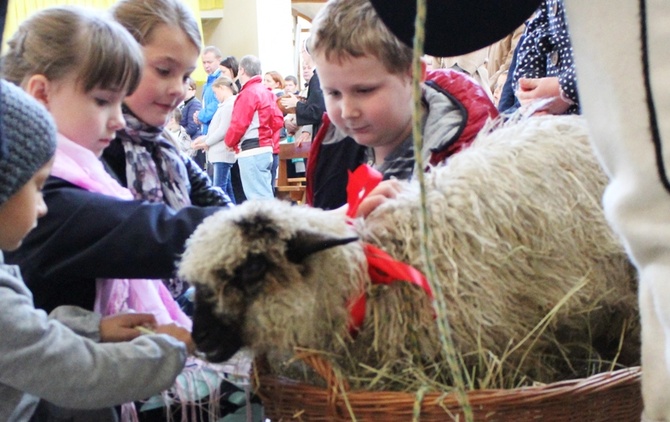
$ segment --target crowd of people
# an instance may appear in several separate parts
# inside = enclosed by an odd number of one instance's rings
[[[175,263],[192,231],[208,216],[234,205],[235,197],[226,181],[231,163],[237,161],[248,199],[272,197],[270,174],[284,118],[277,104],[278,95],[263,84],[259,58],[249,55],[238,62],[232,55],[220,61],[217,48],[202,49],[197,20],[180,0],[118,0],[108,14],[73,6],[43,8],[25,20],[8,41],[8,50],[1,58],[1,152],[0,245],[7,263],[0,263],[0,300],[12,309],[0,323],[13,340],[3,342],[0,419],[14,421],[165,420],[180,414],[188,420],[239,420],[263,420],[258,400],[230,379],[229,367],[210,364],[196,356],[187,304],[181,301],[190,290],[175,274]],[[210,75],[202,100],[195,95],[196,86],[190,76],[201,58]],[[196,162],[198,150],[206,150],[205,161]],[[213,166],[215,186],[207,173],[208,164]],[[217,58],[210,67],[209,56]]]
[[[182,152],[192,156],[201,169],[209,173],[215,186],[219,187],[229,196],[231,203],[238,204],[247,199],[270,199],[275,197],[275,184],[279,162],[279,142],[309,142],[318,129],[325,107],[317,76],[310,84],[316,69],[306,53],[303,74],[306,89],[300,90],[297,77],[293,75],[282,76],[278,71],[267,71],[262,73],[260,60],[252,55],[243,56],[240,60],[233,56],[224,57],[216,46],[206,46],[202,54],[202,65],[208,76],[202,88],[201,98],[196,97],[196,83],[191,79],[186,97],[174,112],[180,117],[169,125],[181,146]],[[291,161],[294,174],[306,172],[304,166],[297,166]],[[221,88],[227,92],[216,94],[214,87],[228,86],[230,80],[235,87]],[[217,131],[210,133],[214,121]],[[222,108],[224,102],[228,105]]]
[[[403,154],[407,164],[401,172],[389,173],[387,167],[398,168],[397,163],[385,162],[384,156],[374,156],[375,147],[343,133],[341,125],[335,124],[340,130],[329,129],[316,139],[321,126],[329,127],[334,115],[326,112],[326,101],[318,68],[326,66],[334,60],[325,60],[318,66],[309,51],[313,38],[304,44],[301,58],[304,89],[299,89],[297,77],[290,75],[284,77],[277,71],[262,72],[259,59],[249,55],[239,61],[233,56],[224,57],[218,48],[210,45],[203,50],[202,63],[208,77],[202,89],[202,100],[190,99],[198,105],[183,105],[189,112],[181,116],[182,125],[185,129],[194,122],[199,132],[191,136],[193,143],[185,150],[198,157],[204,150],[206,158],[201,166],[210,173],[216,185],[226,192],[234,204],[248,199],[273,198],[278,165],[279,142],[313,142],[312,165],[307,169],[302,158],[287,163],[289,173],[307,173],[308,183],[306,200],[308,204],[327,209],[338,208],[344,204],[347,172],[364,163],[375,163],[388,178],[409,178],[412,172],[413,154],[408,136],[404,136]],[[471,93],[478,99],[473,106],[488,107],[490,101],[503,115],[512,113],[521,107],[541,107],[534,114],[579,113],[575,73],[562,5],[552,2],[539,8],[535,14],[504,38],[475,52],[451,57],[424,56],[428,82],[433,74],[438,78],[448,69],[468,77],[451,74],[457,81],[472,85]],[[216,135],[207,137],[209,126],[221,103],[212,91],[212,84],[224,75],[234,81],[238,90],[228,100],[227,112],[216,121],[223,123]],[[246,101],[258,85],[263,85],[276,97],[255,95],[253,103]],[[221,149],[226,149],[227,162],[219,162]],[[284,117],[279,125],[276,105]],[[358,65],[352,65],[348,71],[355,75]],[[329,160],[319,160],[319,156],[328,156]],[[483,92],[489,101],[479,98]],[[491,112],[481,118],[496,116]],[[364,75],[376,74],[375,70]]]
[[[183,252],[186,239],[206,217],[247,200],[274,199],[281,142],[311,143],[309,160],[293,160],[293,171],[307,176],[306,204],[343,213],[346,208],[348,173],[364,163],[375,168],[385,180],[358,209],[362,216],[397,191],[395,180],[410,179],[426,168],[416,168],[413,138],[412,49],[383,23],[369,0],[329,0],[318,15],[302,53],[302,79],[263,68],[259,56],[224,56],[215,45],[203,47],[197,20],[181,0],[117,0],[108,15],[73,6],[53,7],[34,13],[11,37],[0,64],[0,250],[0,301],[9,310],[0,320],[7,341],[1,342],[0,377],[0,419],[13,421],[86,420],[113,421],[134,412],[142,420],[159,420],[182,403],[175,401],[161,407],[158,414],[143,410],[148,398],[192,386],[191,376],[216,377],[215,387],[188,397],[194,405],[216,400],[219,414],[239,412],[238,405],[221,398],[241,392],[217,367],[195,357],[189,307],[192,290],[175,275],[175,259]],[[507,22],[507,37],[468,54],[423,57],[423,154],[428,165],[448,164],[448,158],[466,148],[488,121],[513,115],[581,114],[576,68],[563,0],[543,0],[525,22]],[[208,77],[201,88],[190,76],[200,61]],[[191,362],[199,371],[189,371]]]

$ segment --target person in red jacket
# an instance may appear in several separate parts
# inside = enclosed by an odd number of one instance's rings
[[[224,140],[226,145],[236,150],[241,179],[244,192],[247,199],[274,198],[272,182],[272,172],[274,141],[275,134],[283,127],[283,115],[276,104],[276,97],[262,82],[260,59],[249,54],[240,60],[238,78],[242,84],[242,88],[234,104],[231,123]]]
[[[337,208],[346,197],[347,170],[365,162],[380,171],[385,179],[410,179],[416,171],[412,131],[413,100],[412,91],[412,50],[389,32],[368,0],[334,0],[328,2],[313,21],[309,49],[318,69],[326,106],[327,116],[313,144],[308,162],[307,179],[307,203],[323,208]],[[423,85],[423,154],[426,165],[437,165],[446,161],[448,157],[469,145],[488,119],[498,116],[496,108],[484,90],[468,76],[454,70],[440,69],[426,73]]]

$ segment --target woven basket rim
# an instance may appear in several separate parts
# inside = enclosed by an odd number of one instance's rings
[[[316,354],[306,353],[299,356],[325,380],[326,386],[318,386],[269,373],[266,359],[258,358],[253,366],[255,391],[262,401],[268,416],[274,420],[324,422],[341,422],[355,420],[366,422],[377,422],[381,420],[415,420],[418,410],[421,421],[440,422],[447,420],[458,420],[466,415],[455,392],[420,391],[415,392],[351,390],[345,380],[338,379],[330,364]],[[629,421],[638,420],[642,412],[641,381],[641,367],[636,366],[596,374],[586,378],[572,379],[548,384],[506,389],[471,390],[466,393],[475,420],[496,422],[512,420],[519,422],[533,422],[539,420],[550,422],[562,422],[574,420],[588,420],[592,422]]]
[[[580,395],[588,395],[616,387],[639,382],[641,378],[641,368],[637,366],[596,374],[590,377],[563,381],[544,385],[527,386],[511,389],[494,389],[472,390],[466,392],[471,404],[492,403],[531,402],[544,400],[556,396],[569,394]],[[286,387],[299,387],[305,390],[324,392],[333,390],[328,388],[315,386],[285,377],[262,374],[258,374],[259,384],[269,383]],[[384,396],[390,398],[394,396],[403,397],[409,395],[414,396],[414,393],[398,391],[380,391],[352,390],[345,393],[350,399],[362,396],[371,395]],[[438,400],[446,405],[459,404],[454,392],[443,392],[431,391],[424,394],[424,401]],[[338,388],[337,395],[342,395]]]
[[[640,366],[635,366],[603,372],[584,378],[570,379],[542,385],[525,386],[511,389],[488,389],[470,390],[466,392],[470,405],[491,404],[529,403],[542,401],[558,396],[572,395],[582,397],[641,382],[642,370]],[[299,358],[316,370],[326,382],[327,387],[321,387],[284,377],[265,374],[257,368],[265,368],[264,364],[254,365],[254,370],[257,388],[265,383],[284,388],[298,388],[305,393],[311,391],[320,395],[326,394],[332,400],[336,400],[345,393],[349,401],[368,396],[382,396],[390,399],[410,396],[415,397],[415,393],[399,391],[385,391],[351,390],[346,382],[338,380],[330,365],[317,354],[300,354]],[[428,391],[423,396],[425,401],[436,401],[447,406],[454,406],[459,404],[455,392]]]

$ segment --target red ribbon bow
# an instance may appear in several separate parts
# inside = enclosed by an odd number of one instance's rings
[[[353,171],[348,172],[349,177],[346,189],[348,207],[347,216],[351,218],[355,217],[359,206],[365,197],[381,182],[383,177],[380,172],[367,165],[361,165]]]
[[[368,271],[372,284],[390,284],[394,282],[409,282],[422,288],[432,300],[433,296],[432,289],[423,274],[413,267],[394,259],[386,252],[368,243],[364,243],[364,250],[368,263]],[[382,179],[381,173],[366,165],[361,165],[353,172],[349,172],[349,181],[347,185],[347,195],[349,207],[347,214],[350,218],[355,216],[359,205],[368,194],[379,184]],[[359,297],[352,301],[349,307],[350,313],[350,332],[354,333],[360,329],[364,320],[366,309],[366,294],[364,293]]]

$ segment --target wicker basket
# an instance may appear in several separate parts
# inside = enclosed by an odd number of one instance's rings
[[[640,386],[641,371],[639,366],[610,372],[606,372],[586,378],[559,382],[542,386],[503,390],[481,390],[469,392],[468,396],[476,421],[541,421],[545,422],[560,421],[616,422],[639,421],[642,410],[642,402]],[[326,380],[327,388],[321,388],[280,377],[264,375],[263,366],[258,361],[254,368],[257,393],[262,399],[266,415],[272,422],[289,421],[326,421],[331,422],[355,420],[376,422],[413,420],[417,396],[411,393],[387,392],[350,391],[346,383],[340,383],[328,363],[314,354],[300,357]],[[465,420],[454,394],[426,393],[421,400],[419,421],[432,421]]]

